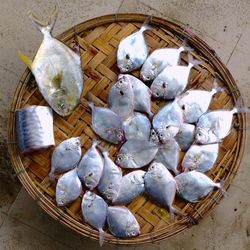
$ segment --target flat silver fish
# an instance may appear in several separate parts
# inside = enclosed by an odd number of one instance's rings
[[[20,109],[15,112],[16,124],[16,130],[18,146],[21,153],[27,153],[32,152],[38,150],[45,149],[55,145],[53,129],[53,115],[52,111],[49,107],[43,106],[37,106],[34,105]]]
[[[121,72],[123,73],[130,72],[136,69],[140,68],[145,61],[148,55],[148,50],[145,38],[143,33],[147,30],[150,29],[149,26],[150,20],[151,22],[151,17],[148,17],[145,21],[140,30],[136,32],[121,40],[121,41],[118,47],[117,56],[117,65]]]
[[[99,143],[99,142],[100,141],[94,140],[90,149],[87,150],[87,151],[82,158],[78,166],[77,167],[77,173],[80,179],[85,185],[85,186],[91,190],[93,190],[98,184],[102,175],[104,164],[103,159],[96,147]]]
[[[129,210],[129,209],[125,207],[113,206],[109,206],[108,209],[107,221],[109,228],[110,232],[115,236],[121,238],[127,238],[134,237],[140,234],[140,226],[135,217]]]
[[[61,176],[58,180],[56,187],[56,201],[58,206],[64,206],[72,202],[77,199],[80,195],[82,191],[82,187],[81,182],[77,174],[76,169],[73,169],[66,173]]]
[[[99,245],[101,246],[103,245],[105,232],[104,232],[103,228],[105,224],[107,216],[108,206],[105,201],[101,197],[94,193],[90,191],[86,191],[86,192],[83,197],[81,205],[81,208],[83,216],[86,222],[90,224],[91,226],[99,231]]]
[[[192,144],[193,144],[195,137],[195,126],[191,124],[185,123],[183,123],[180,127],[180,129],[176,136],[175,135],[175,139],[179,145],[182,151],[187,151]]]
[[[95,106],[92,102],[89,102],[89,105],[92,110],[92,127],[95,133],[101,137],[103,139],[109,142],[116,144],[121,144],[125,141],[125,137],[121,118],[115,113],[109,109],[107,108],[99,107]]]
[[[98,190],[107,200],[112,201],[116,199],[118,195],[120,188],[122,177],[122,172],[120,168],[110,159],[109,154],[107,151],[102,152],[104,159],[104,166],[103,173],[99,182],[98,186]]]
[[[78,105],[83,88],[83,76],[80,56],[73,51],[63,43],[56,39],[51,35],[57,17],[58,11],[56,6],[53,12],[46,22],[42,22],[32,14],[30,14],[30,18],[37,29],[42,32],[44,38],[33,61],[20,52],[19,53],[20,57],[32,72],[35,77],[38,87],[44,98],[55,112],[62,116],[66,116],[72,113],[75,107]]]
[[[115,199],[113,203],[117,205],[121,204],[125,204],[124,205],[129,203],[135,198],[141,194],[145,191],[144,181],[144,177],[146,172],[141,170],[137,170],[137,171],[130,172],[130,173],[122,177],[120,185],[120,190],[117,199]]]
[[[215,144],[201,145],[192,145],[185,155],[182,162],[182,167],[185,172],[193,170],[196,170],[200,172],[206,172],[213,168],[213,167],[218,156],[219,150],[219,145],[220,144],[216,143]]]

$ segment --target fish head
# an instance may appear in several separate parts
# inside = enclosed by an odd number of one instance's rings
[[[117,91],[124,92],[125,92],[130,88],[132,87],[131,83],[128,77],[124,74],[120,74],[118,77],[118,81],[115,83],[115,87]]]
[[[160,142],[159,139],[159,138],[155,130],[156,129],[151,129],[150,134],[149,141],[155,143],[153,144],[158,144]]]
[[[60,190],[62,191],[57,192],[56,197],[56,202],[59,207],[65,206],[69,202],[66,197],[67,197],[66,191]]]
[[[122,56],[117,58],[117,65],[121,72],[123,73],[127,73],[133,70],[135,66],[134,65],[133,61],[129,54],[124,51],[124,53],[122,53]]]
[[[142,80],[146,82],[148,81],[152,81],[157,75],[157,70],[156,66],[151,64],[152,63],[145,63],[142,68],[140,74]]]
[[[117,199],[118,195],[118,191],[120,190],[112,188],[111,187],[107,189],[107,191],[106,189],[104,193],[106,198],[108,198],[106,199],[113,202]]]
[[[129,237],[134,237],[140,234],[140,227],[137,221],[135,220],[128,220],[126,224],[126,236]]]
[[[156,78],[153,82],[150,88],[152,92],[152,96],[155,98],[161,98],[166,99],[167,97],[168,87],[168,83],[165,81],[159,78]]]
[[[120,166],[126,168],[132,168],[136,167],[136,165],[132,156],[132,155],[125,153],[119,153],[116,158],[115,163]]]
[[[122,128],[113,128],[115,129],[111,129],[107,130],[108,137],[108,141],[110,141],[116,144],[122,144],[126,141],[125,134]]]
[[[167,125],[165,128],[157,129],[157,134],[159,138],[159,140],[161,143],[165,143],[169,140],[175,137],[179,131],[179,126],[173,125]]]
[[[150,165],[148,169],[148,173],[155,178],[161,178],[163,175],[163,168],[165,168],[162,164],[155,161],[153,161]]]
[[[96,173],[91,171],[87,173],[84,177],[84,183],[86,187],[92,190],[95,186],[96,187],[99,181],[100,177],[99,173]]]
[[[70,139],[69,143],[73,151],[74,150],[80,150],[81,144],[80,137],[74,137]]]
[[[196,133],[195,134],[195,142],[202,144],[205,144],[209,142],[209,132],[207,130],[203,129],[197,129]]]

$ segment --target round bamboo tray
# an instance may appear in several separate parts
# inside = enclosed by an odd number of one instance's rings
[[[81,103],[69,117],[63,118],[54,113],[54,131],[56,144],[72,136],[81,136],[83,154],[89,148],[95,135],[91,127],[91,114],[87,104],[87,95],[91,93],[93,101],[98,105],[105,105],[109,89],[116,80],[119,72],[116,63],[116,51],[120,40],[139,29],[147,16],[138,14],[121,14],[117,15],[109,15],[89,20],[70,29],[57,37],[72,48],[77,42],[80,46],[80,50],[84,72],[84,92],[81,99]],[[47,105],[40,93],[31,73],[27,68],[19,82],[13,101],[8,124],[8,146],[11,161],[18,177],[25,188],[33,198],[48,214],[61,223],[81,234],[94,240],[98,240],[98,232],[83,221],[80,208],[81,197],[65,208],[58,208],[55,203],[55,187],[48,181],[48,175],[50,168],[50,159],[53,149],[43,151],[22,156],[17,150],[15,130],[15,110],[28,105]],[[210,89],[215,76],[219,79],[219,84],[225,88],[224,92],[217,94],[209,109],[232,108],[240,93],[231,74],[213,50],[204,42],[187,29],[171,21],[159,18],[153,17],[154,30],[145,33],[150,51],[163,47],[175,47],[180,46],[184,38],[188,39],[189,44],[194,48],[193,57],[204,62],[192,70],[188,88]],[[143,195],[131,202],[128,207],[136,217],[141,227],[141,236],[129,239],[118,239],[114,237],[107,231],[104,243],[126,245],[138,245],[156,242],[177,234],[196,224],[218,204],[222,198],[222,194],[217,189],[198,203],[187,203],[177,197],[173,205],[189,215],[185,217],[177,217],[173,222],[166,210],[157,206]],[[214,181],[226,180],[227,188],[237,173],[243,155],[246,138],[246,118],[244,114],[237,114],[234,118],[231,134],[223,141],[220,147],[220,153],[216,165],[208,174]],[[110,156],[115,156],[118,147],[102,141],[102,146],[109,148]],[[167,102],[153,101],[152,110],[155,112]],[[182,57],[182,63],[188,62],[185,53]],[[133,75],[138,76],[138,71]]]

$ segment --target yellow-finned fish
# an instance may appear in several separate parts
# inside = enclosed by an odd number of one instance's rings
[[[33,73],[39,88],[43,96],[55,112],[62,116],[68,116],[74,109],[78,105],[83,88],[83,73],[82,73],[80,56],[60,41],[51,36],[51,32],[54,26],[58,12],[57,5],[51,15],[46,22],[41,22],[34,14],[30,13],[29,16],[36,28],[41,31],[44,36],[44,38],[33,61],[20,52],[19,53],[20,57]]]

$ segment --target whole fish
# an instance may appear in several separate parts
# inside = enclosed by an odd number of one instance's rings
[[[112,86],[109,92],[108,101],[109,108],[122,118],[124,121],[128,118],[133,115],[134,105],[134,94],[131,82],[125,77],[119,77],[117,82]]]
[[[110,232],[115,236],[121,238],[125,238],[134,237],[140,234],[140,226],[135,217],[126,207],[113,206],[109,206],[108,209],[107,221],[109,228]]]
[[[207,144],[219,142],[223,139],[229,134],[231,127],[233,116],[235,114],[241,112],[249,112],[249,109],[242,106],[242,100],[243,99],[239,98],[235,106],[232,110],[218,110],[209,112],[202,115],[199,119],[196,127],[195,138],[196,142],[202,144]]]
[[[27,107],[20,109],[15,112],[16,124],[16,131],[19,150],[23,153],[26,153],[34,151],[48,148],[55,145],[53,129],[53,115],[52,111],[49,107],[32,105],[32,106]]]
[[[115,113],[109,109],[107,108],[99,107],[95,106],[92,102],[89,102],[89,105],[92,110],[92,127],[95,133],[99,135],[100,137],[109,142],[116,144],[121,144],[125,141],[125,137],[123,129],[122,122],[121,118]]]
[[[180,148],[177,142],[173,139],[172,139],[168,141],[161,147],[160,147],[154,159],[155,159],[156,162],[159,162],[163,164],[169,170],[173,171],[175,175],[179,174],[179,172],[177,168],[178,167],[180,151]]]
[[[145,166],[151,162],[154,158],[158,150],[158,145],[156,145],[148,141],[144,140],[128,140],[122,145],[116,158],[116,162],[120,167],[125,168],[140,168]]]
[[[145,191],[144,181],[144,177],[146,172],[141,170],[137,170],[137,171],[130,172],[130,173],[122,177],[120,186],[120,190],[117,199],[114,200],[114,204],[118,205],[119,204],[127,204],[129,203],[135,198],[141,194]]]
[[[118,47],[117,56],[117,65],[121,72],[125,73],[126,72],[130,72],[136,69],[140,68],[145,61],[148,55],[148,50],[145,38],[143,33],[147,30],[150,29],[149,26],[150,20],[151,22],[151,17],[148,17],[145,21],[140,30],[136,32],[121,40],[121,41]]]
[[[199,90],[189,90],[184,93],[180,96],[178,98],[178,103],[182,109],[184,114],[184,121],[188,123],[196,123],[201,115],[205,113],[207,110],[209,106],[213,96],[215,94],[218,92],[223,91],[223,88],[218,85],[216,81],[217,80],[214,80],[213,87],[211,91]]]
[[[116,199],[118,195],[120,188],[122,177],[122,172],[120,168],[110,159],[109,154],[107,151],[102,152],[104,159],[104,166],[103,173],[99,182],[98,186],[98,190],[107,200],[112,201]]]
[[[190,73],[191,69],[195,66],[201,63],[199,62],[201,61],[196,60],[195,61],[189,53],[189,64],[186,66],[177,65],[177,66],[166,67],[154,80],[150,88],[152,92],[153,97],[158,98],[165,99],[169,99],[167,100],[173,99],[185,90],[186,86],[187,86]]]
[[[153,122],[152,120],[153,127],[158,136],[160,141],[164,143],[172,138],[176,136],[176,135],[179,131],[180,127],[183,122],[183,113],[176,101],[174,101],[169,103],[159,110],[157,114],[153,117]]]
[[[216,143],[215,144],[201,145],[192,145],[185,155],[182,162],[182,167],[185,172],[192,170],[196,170],[200,172],[206,172],[213,168],[215,162],[218,156],[219,150],[219,145],[220,144]]]
[[[187,151],[190,147],[194,141],[195,137],[195,126],[191,124],[185,123],[183,123],[180,127],[180,129],[176,136],[175,135],[175,139],[179,145],[182,151]]]
[[[180,213],[172,206],[174,200],[177,186],[174,178],[165,166],[162,163],[152,162],[144,178],[145,186],[146,191],[150,198],[156,202],[156,203],[165,208],[169,211],[170,215],[173,216],[175,212],[176,213]]]
[[[196,202],[210,193],[215,187],[218,188],[224,193],[223,186],[221,183],[216,183],[207,176],[204,174],[193,170],[193,171],[182,173],[176,176],[175,179],[177,183],[178,189],[178,194],[184,199],[190,202]]]
[[[105,201],[101,197],[94,193],[90,191],[86,191],[86,192],[83,197],[81,205],[81,208],[83,216],[86,222],[90,224],[91,226],[99,231],[99,242],[100,246],[102,246],[104,241],[104,237],[105,233],[103,229],[107,216],[108,206]]]
[[[81,182],[77,174],[76,169],[73,169],[66,173],[61,176],[58,180],[56,187],[56,201],[58,206],[64,206],[72,202],[77,199],[80,195],[82,191],[82,187]]]
[[[179,64],[181,52],[186,51],[191,51],[192,49],[186,45],[186,41],[184,41],[180,48],[165,48],[157,49],[152,52],[144,63],[141,70],[140,74],[143,81],[149,81],[154,80],[156,76],[160,73],[167,67],[172,66],[176,66]]]
[[[44,98],[55,112],[62,116],[66,116],[72,113],[75,107],[78,105],[83,88],[83,76],[80,56],[73,51],[63,43],[56,39],[51,35],[57,17],[58,11],[56,6],[53,12],[46,22],[42,22],[32,14],[29,15],[35,27],[42,32],[44,37],[42,42],[33,61],[20,52],[19,53],[20,57],[32,72],[35,77],[38,87]]]
[[[123,123],[123,127],[125,134],[125,136],[127,140],[134,140],[132,139],[139,140],[148,140],[150,136],[151,127],[151,123],[150,122],[146,116],[140,113],[135,112],[134,115],[125,121]]]
[[[58,145],[54,150],[52,154],[51,163],[51,170],[49,174],[51,181],[53,181],[55,177],[55,173],[60,173],[65,172],[75,167],[80,160],[81,158],[81,146],[80,137],[72,137],[72,138],[65,140]]]
[[[92,144],[91,148],[87,150],[85,154],[82,158],[78,166],[77,167],[77,173],[80,179],[85,185],[85,186],[91,190],[93,190],[98,184],[102,175],[103,169],[104,164],[103,159],[96,147],[99,143],[99,141],[95,140]]]

